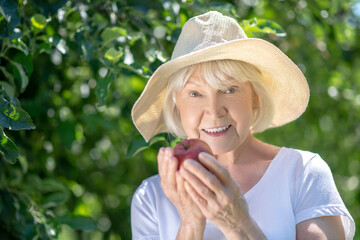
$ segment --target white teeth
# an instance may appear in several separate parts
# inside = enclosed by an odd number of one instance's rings
[[[217,128],[205,129],[203,130],[210,133],[215,133],[223,131],[229,128],[231,125],[227,125],[227,126]]]

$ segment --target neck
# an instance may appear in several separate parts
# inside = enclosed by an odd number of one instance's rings
[[[233,151],[220,154],[215,156],[224,166],[228,166],[254,163],[258,161],[268,161],[273,159],[281,148],[263,142],[257,139],[250,133],[246,139],[238,148]]]

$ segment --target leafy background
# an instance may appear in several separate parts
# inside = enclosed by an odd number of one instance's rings
[[[217,10],[237,19],[249,36],[264,38],[276,45],[298,64],[308,79],[311,91],[310,105],[304,115],[294,122],[278,129],[272,129],[256,136],[271,143],[318,152],[329,164],[342,197],[360,229],[360,192],[359,188],[360,154],[359,148],[360,132],[360,43],[360,2],[353,0],[294,1],[246,0],[220,1],[198,0],[151,0],[89,0],[85,1],[47,0],[0,0],[0,153],[0,239],[131,239],[130,220],[130,203],[133,192],[143,179],[157,173],[156,154],[159,146],[168,145],[173,139],[165,134],[155,137],[148,145],[144,142],[131,122],[131,108],[154,70],[169,58],[182,26],[188,18],[210,10]]]

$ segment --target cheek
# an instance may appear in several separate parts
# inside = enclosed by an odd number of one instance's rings
[[[180,106],[179,112],[183,128],[185,132],[188,137],[198,137],[198,129],[201,119],[201,113],[200,113],[198,108],[194,107],[190,104],[188,104],[188,105],[184,107]]]
[[[230,106],[229,107],[234,111],[229,111],[233,113],[233,118],[236,118],[236,120],[244,124],[251,124],[253,116],[253,110],[252,106],[251,101],[247,101],[249,102],[235,102]]]

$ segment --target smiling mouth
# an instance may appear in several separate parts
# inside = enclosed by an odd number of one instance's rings
[[[216,128],[212,128],[204,129],[203,130],[208,133],[218,133],[226,130],[232,125],[227,125],[225,126]]]

